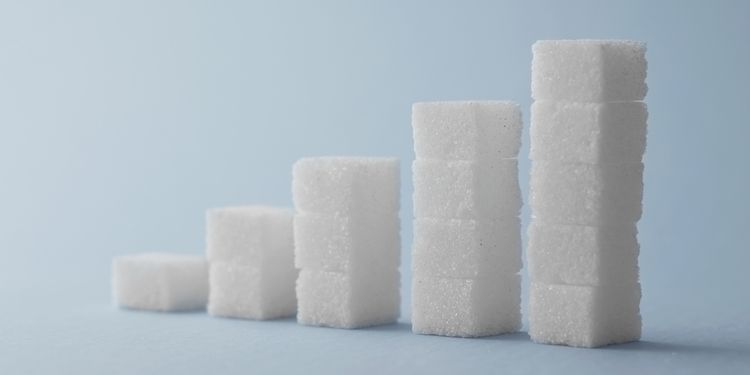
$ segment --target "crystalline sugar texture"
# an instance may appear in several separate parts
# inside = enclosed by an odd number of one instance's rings
[[[300,324],[318,326],[325,326],[339,328],[358,328],[395,322],[399,316],[400,302],[399,288],[400,284],[400,276],[397,270],[362,272],[350,274],[302,269],[297,282],[298,313],[296,318]]]
[[[625,225],[637,222],[641,218],[643,186],[643,163],[612,165],[600,165],[546,162],[535,161],[532,166],[530,186],[531,186],[530,202],[533,220],[553,224],[602,225]]]
[[[399,209],[400,172],[398,158],[334,157],[320,157],[318,158],[304,158],[297,161],[293,168],[293,197],[295,206],[298,212],[306,213],[353,214],[361,215],[370,214],[396,214]]]
[[[412,329],[414,333],[448,336],[471,337],[487,336],[518,331],[521,327],[521,317],[520,306],[521,290],[520,275],[502,275],[498,274],[491,277],[471,279],[437,278],[415,276],[412,285]]]
[[[294,213],[288,209],[259,206],[243,206],[211,209],[207,211],[207,253],[210,261],[238,262],[248,264],[265,264],[270,263],[293,264],[293,251],[294,247],[292,221]]]
[[[451,102],[433,102],[415,103],[412,108],[412,122],[416,159],[461,160],[496,160],[504,158],[516,158],[521,145],[522,120],[520,108],[517,103],[498,101],[455,101]]]
[[[290,263],[286,266],[282,265],[269,264],[262,267],[255,265],[246,265],[230,262],[218,262],[211,262],[210,269],[210,295],[208,307],[209,314],[215,316],[239,318],[262,320],[294,316],[296,309],[295,284],[297,272]]]
[[[499,273],[518,273],[522,267],[521,252],[520,218],[516,217],[499,220],[471,220],[419,218],[414,220],[414,238],[412,256],[412,269],[414,275],[433,277],[466,278],[485,277]]]
[[[528,228],[529,240],[527,251],[530,277],[535,281],[550,284],[595,285],[617,285],[624,284],[633,285],[638,282],[638,265],[637,261],[639,249],[635,224],[620,226],[590,226],[543,224],[533,221]]]
[[[558,102],[550,101],[538,101],[532,104],[531,115],[531,138],[530,159],[538,161],[578,162],[595,164],[606,163],[641,163],[646,145],[647,108],[644,102],[594,103]]]
[[[208,296],[208,275],[207,262],[203,256],[162,253],[147,253],[137,255],[121,256],[114,258],[112,265],[112,284],[114,299],[117,305],[128,308],[161,311],[176,311],[205,309]]]
[[[554,285],[532,282],[530,298],[530,326],[529,333],[533,341],[540,343],[565,345],[583,347],[595,347],[638,340],[641,334],[641,318],[639,310],[641,291],[639,284],[630,284],[602,287],[563,285]]]
[[[533,54],[532,65],[532,97],[536,100],[591,102],[638,101],[645,97],[648,88],[645,82],[647,67],[645,56],[646,47],[644,43],[632,41],[604,40],[547,40],[536,42],[532,47]]]
[[[414,198],[414,216],[420,218],[475,219],[494,219],[518,216],[522,204],[522,200],[518,177],[518,164],[516,160],[505,160],[493,162],[423,160],[418,159],[413,162]]]
[[[397,269],[400,262],[400,221],[397,215],[341,216],[342,215],[301,213],[295,216],[294,224],[295,240],[295,264],[297,268],[349,272],[364,268]]]

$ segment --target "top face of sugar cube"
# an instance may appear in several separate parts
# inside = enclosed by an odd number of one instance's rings
[[[296,210],[303,213],[350,214],[362,215],[373,214],[397,214],[399,209],[400,175],[399,159],[394,158],[351,157],[318,157],[300,159],[293,165],[293,198]]]
[[[642,101],[647,93],[646,77],[647,63],[645,56],[646,46],[643,42],[620,40],[545,40],[536,42],[532,47],[533,52],[532,69],[532,97],[536,100],[551,100],[581,102]]]
[[[502,101],[451,101],[447,102],[433,102],[415,103],[412,108],[412,122],[416,159],[459,160],[493,160],[517,157],[521,145],[522,117],[520,109],[517,103]]]

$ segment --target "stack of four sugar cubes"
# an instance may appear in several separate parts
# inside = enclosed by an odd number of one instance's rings
[[[642,100],[646,93],[645,77],[646,73],[645,47],[642,43],[626,41],[571,40],[567,41],[539,41],[533,47],[532,80],[531,141],[531,199],[532,221],[529,227],[528,261],[531,280],[530,309],[530,336],[536,342],[589,347],[636,340],[642,331],[639,307],[641,294],[637,261],[639,250],[636,225],[642,211],[643,171],[642,157],[645,149],[647,110]]]
[[[413,163],[414,201],[414,237],[412,253],[412,328],[415,333],[467,337],[487,336],[517,331],[521,326],[520,293],[521,246],[519,212],[522,202],[518,178],[517,155],[519,151],[522,122],[520,109],[515,103],[495,101],[419,102],[413,105],[412,121],[416,159]]]

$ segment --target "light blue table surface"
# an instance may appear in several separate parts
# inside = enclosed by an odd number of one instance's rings
[[[214,1],[28,1],[0,2],[0,374],[415,373],[685,373],[750,374],[750,198],[750,69],[750,2],[736,1],[579,1],[467,2],[423,1],[218,2]],[[419,336],[410,333],[411,159],[410,104],[418,100],[507,99],[519,101],[529,124],[531,44],[537,39],[624,38],[648,41],[649,129],[645,169],[644,214],[640,223],[643,341],[593,350],[532,344],[525,333],[478,339]],[[150,251],[203,252],[205,208],[253,202],[290,206],[291,164],[299,157],[317,155],[393,155],[402,159],[402,324],[352,331],[298,326],[293,320],[258,322],[210,318],[203,313],[161,314],[117,310],[110,302],[109,264],[113,255]],[[522,189],[528,191],[528,126],[519,160]],[[530,220],[527,206],[522,213],[524,227]]]

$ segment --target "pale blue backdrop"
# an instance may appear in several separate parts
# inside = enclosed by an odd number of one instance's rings
[[[66,373],[160,373],[349,372],[563,372],[728,373],[750,372],[750,229],[750,120],[750,2],[742,1],[265,1],[5,1],[0,4],[0,374]],[[649,129],[645,176],[644,216],[640,223],[643,342],[593,350],[534,345],[525,333],[476,340],[418,336],[409,333],[411,198],[410,162],[413,158],[409,108],[413,101],[445,99],[509,99],[518,101],[529,119],[531,45],[537,38],[627,38],[648,41]],[[290,320],[265,323],[212,319],[202,314],[165,315],[119,311],[110,306],[109,265],[112,255],[146,251],[202,252],[205,208],[230,204],[261,203],[290,206],[291,164],[299,157],[319,155],[382,155],[402,158],[404,324],[354,331],[300,327]],[[528,130],[520,158],[521,186],[528,187]]]

